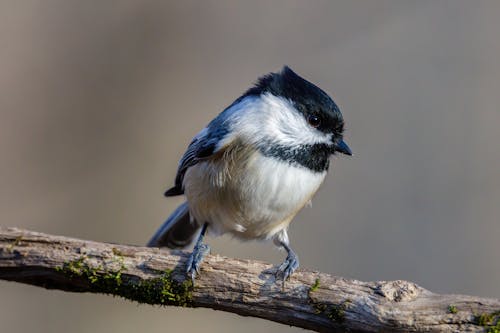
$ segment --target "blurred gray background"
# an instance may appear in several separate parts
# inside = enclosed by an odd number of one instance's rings
[[[336,158],[326,182],[316,196],[312,208],[304,209],[291,224],[291,243],[300,257],[302,267],[362,280],[409,279],[433,291],[500,298],[500,148],[500,2],[496,1],[197,1],[150,1],[2,0],[0,10],[0,223],[56,234],[119,243],[142,245],[181,200],[164,198],[161,193],[172,184],[178,160],[194,134],[255,81],[257,77],[286,64],[333,95],[343,111],[347,125],[346,140],[356,154],[351,158]],[[201,309],[160,308],[136,304],[107,296],[64,293],[0,281],[0,323],[4,332],[164,332],[179,329],[189,332],[286,332],[299,330],[261,320]],[[214,252],[228,256],[259,259],[279,263],[285,257],[270,244],[251,243],[240,244],[229,238],[209,239]]]

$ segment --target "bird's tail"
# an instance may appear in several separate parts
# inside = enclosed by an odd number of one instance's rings
[[[184,248],[191,244],[199,228],[199,227],[195,221],[191,221],[187,202],[185,202],[178,207],[176,209],[156,232],[147,244],[148,247],[166,247],[174,249],[177,248]]]

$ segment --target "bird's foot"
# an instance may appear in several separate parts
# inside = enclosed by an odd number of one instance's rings
[[[280,276],[281,274],[283,278],[283,282],[282,287],[284,288],[285,283],[290,277],[297,269],[299,266],[299,260],[297,256],[293,251],[289,250],[287,256],[285,260],[278,268],[276,272],[276,277]]]
[[[193,284],[195,279],[196,275],[200,273],[199,269],[202,261],[205,256],[210,253],[210,249],[209,245],[201,243],[195,246],[187,262],[187,267],[186,271],[187,275],[191,277]]]

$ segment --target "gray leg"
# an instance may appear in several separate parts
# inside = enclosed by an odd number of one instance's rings
[[[282,230],[274,239],[274,243],[279,246],[283,247],[287,252],[287,256],[283,263],[279,266],[275,276],[283,275],[283,288],[285,283],[293,273],[299,266],[299,260],[297,256],[294,252],[289,245],[289,241],[288,236],[286,230]]]
[[[210,247],[202,242],[206,232],[208,225],[209,224],[205,223],[202,228],[200,235],[195,245],[192,253],[189,258],[187,262],[187,269],[186,271],[189,277],[190,274],[193,284],[197,274],[199,274],[199,268],[201,263],[203,259],[210,251]]]

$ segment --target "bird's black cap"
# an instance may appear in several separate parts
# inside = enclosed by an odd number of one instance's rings
[[[267,93],[288,99],[294,104],[295,108],[305,116],[313,115],[321,118],[321,125],[317,128],[324,132],[329,132],[341,136],[344,129],[344,121],[339,108],[330,96],[317,86],[301,77],[292,70],[288,66],[284,66],[282,70],[278,73],[270,73],[258,79],[257,83],[245,93],[242,97],[249,96],[258,96]]]

